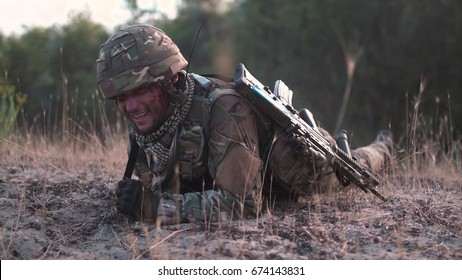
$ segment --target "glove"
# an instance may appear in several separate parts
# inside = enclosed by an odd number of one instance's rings
[[[117,210],[120,212],[131,215],[138,220],[141,218],[142,204],[141,206],[142,196],[142,186],[140,181],[129,179],[125,179],[118,182],[118,187],[116,191],[117,202],[116,200]]]

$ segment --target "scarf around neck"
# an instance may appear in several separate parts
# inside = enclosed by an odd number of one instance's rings
[[[172,144],[179,126],[183,121],[191,108],[194,90],[194,80],[190,75],[183,71],[179,74],[183,74],[185,80],[184,85],[184,89],[178,88],[177,91],[183,91],[188,98],[183,102],[176,100],[171,96],[171,100],[176,102],[173,112],[161,126],[160,128],[153,132],[146,135],[141,134],[135,131],[136,141],[140,147],[146,154],[151,157],[153,164],[150,168],[155,175],[161,174],[164,170],[170,157],[171,153]]]

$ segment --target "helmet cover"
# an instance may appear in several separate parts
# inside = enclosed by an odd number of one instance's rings
[[[133,25],[119,29],[102,46],[97,61],[97,83],[105,98],[112,99],[128,91],[143,87],[149,84],[157,82],[161,83],[171,78],[185,67],[187,63],[176,44],[160,29],[150,25]]]

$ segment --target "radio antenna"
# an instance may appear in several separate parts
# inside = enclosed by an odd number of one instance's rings
[[[205,22],[207,19],[207,17],[204,17],[202,21],[198,31],[196,35],[192,49],[190,55],[188,59],[188,65],[186,71],[186,73],[189,73],[189,67],[191,64],[192,55],[193,55],[198,38],[201,31]]]

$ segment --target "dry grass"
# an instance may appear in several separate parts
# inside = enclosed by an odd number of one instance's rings
[[[121,137],[108,145],[51,145],[44,141],[19,143],[15,140],[2,140],[0,168],[0,213],[1,239],[0,255],[2,259],[462,259],[462,204],[462,183],[460,165],[442,155],[434,156],[427,150],[412,159],[398,156],[394,165],[389,167],[382,178],[381,192],[388,197],[390,201],[384,202],[353,187],[301,199],[297,203],[279,202],[257,220],[239,221],[223,224],[188,224],[159,228],[154,225],[136,223],[115,212],[114,188],[123,171],[126,159],[125,139]],[[416,169],[408,160],[419,163]]]

